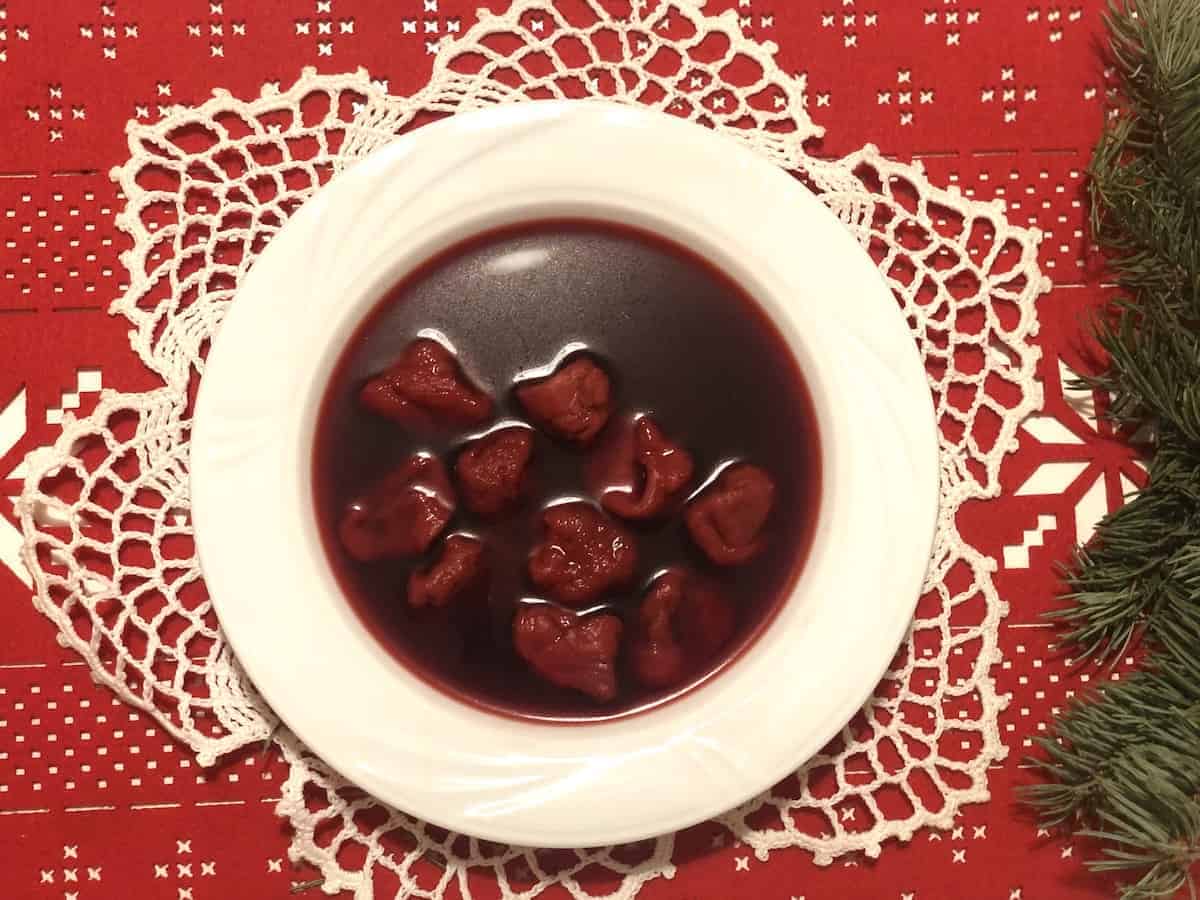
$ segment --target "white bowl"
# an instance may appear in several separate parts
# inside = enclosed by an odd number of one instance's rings
[[[557,847],[593,846],[634,840],[692,825],[741,803],[791,773],[833,736],[871,694],[907,631],[928,561],[937,511],[938,463],[933,409],[924,370],[900,311],[873,263],[834,216],[801,184],[735,141],[665,115],[599,102],[536,102],[467,113],[421,128],[370,156],[317,192],[280,231],[246,277],[209,357],[196,409],[192,451],[193,514],[203,570],[225,633],[253,682],[288,726],[331,766],[376,797],[440,826],[500,842]],[[502,717],[457,702],[411,673],[374,640],[344,599],[325,559],[316,528],[310,482],[315,412],[333,366],[351,332],[388,288],[423,261],[470,235],[501,225],[549,217],[611,220],[662,233],[706,256],[759,300],[793,349],[813,396],[822,450],[822,509],[806,568],[773,622],[739,659],[707,684],[651,712],[599,724],[553,725]]]

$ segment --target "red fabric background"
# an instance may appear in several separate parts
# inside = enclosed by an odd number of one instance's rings
[[[871,141],[896,157],[923,159],[933,179],[985,198],[1004,195],[1014,221],[1047,231],[1040,260],[1057,287],[1039,301],[1047,414],[1063,426],[1056,440],[1020,431],[1020,449],[1004,463],[1004,497],[963,509],[960,524],[969,538],[1000,563],[996,584],[1012,610],[1000,629],[1005,661],[995,672],[1000,689],[1014,696],[999,723],[1011,755],[991,772],[992,801],[963,810],[951,832],[919,832],[909,846],[887,846],[878,862],[848,857],[822,870],[802,851],[778,851],[765,863],[705,825],[681,836],[676,878],[650,883],[645,898],[913,898],[1091,898],[1111,895],[1113,887],[1081,871],[1082,848],[1040,832],[1013,792],[1032,778],[1023,757],[1067,697],[1083,688],[1083,673],[1069,666],[1038,616],[1054,602],[1056,562],[1069,558],[1080,500],[1100,479],[1109,504],[1119,502],[1121,473],[1136,483],[1141,477],[1127,450],[1064,402],[1059,363],[1081,370],[1080,316],[1106,292],[1086,254],[1083,172],[1103,119],[1105,80],[1099,53],[1100,0],[1048,4],[1029,0],[712,0],[710,8],[735,8],[748,35],[776,42],[784,69],[809,75],[809,113],[828,129],[822,150],[834,155]],[[472,24],[479,0],[6,0],[0,0],[0,410],[0,494],[14,496],[21,485],[11,474],[26,452],[56,436],[46,414],[77,392],[79,370],[100,369],[104,386],[133,391],[156,385],[127,346],[127,322],[105,314],[124,281],[114,214],[121,208],[107,171],[126,157],[124,122],[158,118],[161,104],[199,102],[217,86],[250,97],[269,79],[289,84],[306,64],[331,73],[364,66],[396,94],[416,89],[427,78],[432,42]],[[50,624],[33,610],[26,585],[0,562],[0,893],[12,898],[281,898],[308,875],[286,862],[287,834],[271,810],[284,767],[249,751],[206,773],[144,715],[129,711],[91,683],[84,665],[56,644]],[[1052,493],[1022,487],[1040,466],[1073,461]],[[1025,543],[1029,564],[1004,554]]]

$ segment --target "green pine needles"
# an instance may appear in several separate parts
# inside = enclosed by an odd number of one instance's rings
[[[1081,550],[1068,578],[1069,606],[1053,613],[1083,656],[1110,661],[1136,645],[1147,653],[1143,669],[1076,701],[1058,721],[1055,738],[1040,741],[1047,782],[1025,789],[1047,824],[1067,827],[1098,842],[1100,856],[1087,864],[1093,869],[1118,873],[1122,898],[1167,897],[1187,888],[1193,898],[1200,853],[1200,0],[1111,0],[1107,19],[1112,53],[1122,85],[1121,106],[1094,153],[1091,168],[1092,233],[1107,253],[1124,298],[1098,324],[1098,335],[1111,363],[1096,384],[1111,393],[1110,417],[1146,438],[1152,453],[1148,487],[1102,522],[1093,542]]]

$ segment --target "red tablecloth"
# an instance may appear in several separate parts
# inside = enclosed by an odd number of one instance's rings
[[[965,809],[949,832],[919,832],[907,847],[889,844],[878,861],[845,858],[822,870],[803,851],[777,851],[765,863],[705,825],[680,838],[678,875],[646,886],[645,898],[755,897],[770,898],[1078,898],[1107,896],[1112,887],[1081,872],[1082,848],[1044,834],[1013,796],[1015,787],[1032,779],[1023,755],[1085,678],[1052,648],[1055,634],[1038,619],[1057,591],[1054,569],[1092,521],[1142,477],[1128,450],[1063,395],[1062,379],[1083,368],[1080,315],[1103,296],[1104,286],[1086,258],[1084,171],[1103,119],[1106,78],[1098,52],[1101,0],[1044,4],[1035,0],[711,0],[714,8],[734,7],[748,35],[777,43],[782,67],[809,76],[809,112],[828,129],[823,151],[838,154],[870,141],[896,157],[922,159],[936,184],[958,184],[969,196],[1006,198],[1013,220],[1045,231],[1040,261],[1056,287],[1039,301],[1046,416],[1019,432],[1020,446],[1003,467],[1004,497],[964,508],[959,523],[972,542],[998,561],[997,585],[1012,609],[1001,627],[998,687],[1013,695],[999,727],[1012,752],[991,771],[992,801]],[[395,94],[421,86],[438,40],[469,27],[480,0],[0,0],[0,472],[3,495],[18,493],[23,454],[54,439],[62,410],[86,405],[102,386],[134,391],[157,386],[129,349],[126,321],[105,314],[126,279],[118,254],[127,243],[113,223],[121,202],[107,172],[126,158],[125,120],[154,121],[165,104],[199,102],[218,86],[252,97],[266,80],[290,83],[306,64],[331,73],[365,66]],[[271,809],[283,766],[248,751],[205,773],[147,717],[124,707],[92,683],[85,665],[56,644],[52,627],[32,607],[16,556],[19,539],[7,500],[0,507],[0,895],[7,898],[263,898],[288,896],[291,883],[307,878],[286,861],[287,836]]]

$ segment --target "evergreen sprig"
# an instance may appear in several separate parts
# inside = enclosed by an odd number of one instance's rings
[[[1150,435],[1149,485],[1101,522],[1093,541],[1079,552],[1067,579],[1069,606],[1052,613],[1084,656],[1112,660],[1137,643],[1146,652],[1143,669],[1078,699],[1057,722],[1054,737],[1038,741],[1046,757],[1038,762],[1049,780],[1026,790],[1047,825],[1066,826],[1101,845],[1100,857],[1087,863],[1094,870],[1125,873],[1138,879],[1119,888],[1123,898],[1166,897],[1187,887],[1194,898],[1193,870],[1200,859],[1200,0],[1111,0],[1107,22],[1112,57],[1121,82],[1121,102],[1094,154],[1090,170],[1093,235],[1106,252],[1123,296],[1098,322],[1097,335],[1110,363],[1095,383],[1112,395],[1107,415],[1131,431]]]

